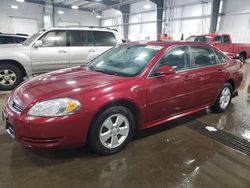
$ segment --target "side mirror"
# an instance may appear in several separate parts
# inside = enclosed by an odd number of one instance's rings
[[[43,44],[41,40],[37,40],[36,42],[35,40],[34,47],[35,48],[37,48],[42,46]]]
[[[169,66],[163,66],[161,67],[157,70],[156,75],[160,75],[175,74],[176,72],[176,71],[173,67]]]

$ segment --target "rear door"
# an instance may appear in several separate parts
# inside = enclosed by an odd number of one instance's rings
[[[32,68],[34,73],[41,73],[69,67],[69,58],[68,53],[67,38],[67,34],[65,30],[52,30],[54,31],[49,31],[42,36],[39,40],[43,41],[42,42],[42,46],[40,47],[31,47],[31,56]]]
[[[93,31],[93,34],[95,42],[96,47],[98,54],[101,54],[111,48],[117,45],[117,40],[113,32],[107,31]]]
[[[67,32],[69,32],[69,57],[70,65],[71,67],[85,64],[87,63],[94,58],[99,54],[95,46],[93,36],[92,31],[84,30],[72,30]]]
[[[191,64],[191,68],[190,73],[195,81],[195,90],[194,88],[195,93],[194,93],[192,101],[193,101],[193,107],[198,107],[206,105],[210,105],[214,101],[217,96],[219,90],[222,86],[225,78],[225,73],[222,64],[219,62],[212,49],[208,47],[204,46],[190,46]]]

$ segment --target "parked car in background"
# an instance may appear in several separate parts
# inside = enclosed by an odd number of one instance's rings
[[[227,52],[233,54],[239,54],[239,56],[240,60],[244,62],[246,59],[250,58],[250,44],[245,44],[233,43],[229,34],[207,34],[203,35],[193,35],[189,37],[185,40],[190,41],[202,42],[210,44],[216,47],[225,52]]]
[[[243,76],[243,64],[226,56],[216,48],[209,45],[195,42],[140,42],[120,45],[99,56],[85,66],[79,66],[49,73],[31,79],[25,82],[15,89],[9,98],[3,114],[7,132],[25,146],[37,148],[59,148],[80,146],[87,143],[96,152],[102,154],[111,154],[122,150],[132,138],[135,130],[148,128],[184,116],[191,114],[210,107],[217,112],[223,112],[227,110],[233,97],[237,96],[237,90],[241,83]]]
[[[51,28],[47,30],[42,30],[33,35],[21,44],[15,45],[0,45],[0,90],[10,90],[14,88],[23,81],[23,77],[29,77],[36,74],[45,73],[51,71],[75,66],[85,64],[97,56],[116,45],[122,43],[122,39],[118,32],[114,30],[105,28],[85,27],[59,27],[57,28]]]
[[[18,34],[1,33],[0,31],[0,45],[3,44],[10,44],[21,43],[25,41],[28,37],[28,35],[24,34],[19,33],[21,34],[16,33]]]

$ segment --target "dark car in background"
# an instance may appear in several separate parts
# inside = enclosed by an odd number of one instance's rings
[[[28,37],[28,35],[19,33],[15,34],[3,33],[0,32],[0,44],[12,44],[24,42]]]

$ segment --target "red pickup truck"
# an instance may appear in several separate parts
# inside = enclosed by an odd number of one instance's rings
[[[229,34],[205,34],[203,35],[193,35],[187,38],[186,40],[189,41],[194,41],[207,43],[212,45],[216,47],[225,52],[233,54],[239,54],[240,59],[241,61],[245,61],[246,59],[250,58],[250,44],[233,44],[231,38]]]

